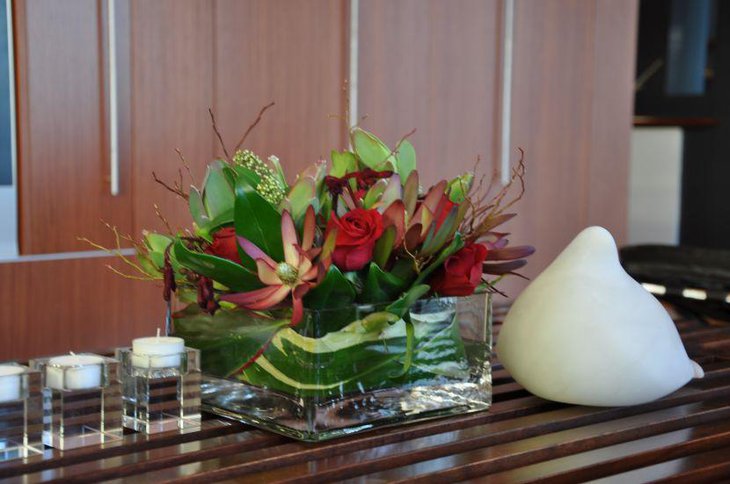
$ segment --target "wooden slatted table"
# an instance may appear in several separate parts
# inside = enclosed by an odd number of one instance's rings
[[[624,408],[600,408],[572,406],[545,401],[526,392],[497,364],[494,369],[494,404],[490,411],[381,430],[319,444],[304,444],[238,423],[210,417],[205,420],[202,431],[148,436],[129,432],[121,443],[64,452],[48,449],[43,456],[0,464],[0,478],[20,482],[51,480],[78,482],[127,479],[137,482],[212,482],[222,480],[238,480],[249,483],[296,482],[389,482],[393,481],[450,482],[469,480],[493,482],[578,482],[609,477],[619,482],[716,482],[730,479],[730,325],[713,325],[690,319],[675,320],[690,355],[704,367],[707,376],[663,399],[646,405]]]

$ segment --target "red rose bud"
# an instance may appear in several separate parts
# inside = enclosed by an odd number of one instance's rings
[[[238,251],[235,230],[233,227],[225,227],[220,229],[213,234],[213,241],[206,250],[206,253],[232,261],[241,265],[241,260]]]
[[[475,243],[464,246],[461,250],[447,258],[443,266],[432,276],[430,283],[432,290],[442,296],[465,296],[473,294],[476,288],[480,284],[482,275],[482,265],[486,258],[488,250],[483,244]]]
[[[333,213],[329,221],[326,233],[328,234],[333,228],[337,229],[336,243],[332,257],[335,265],[343,271],[352,271],[361,269],[372,260],[374,247],[377,240],[382,234],[383,230],[382,216],[377,210],[373,209],[368,210],[359,208],[351,211],[339,218]]]

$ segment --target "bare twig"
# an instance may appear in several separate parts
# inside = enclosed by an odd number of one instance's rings
[[[403,142],[408,138],[414,134],[418,130],[414,127],[412,130],[400,138],[400,139],[396,145],[391,151],[386,158],[376,165],[384,163],[390,158],[397,155],[400,147]]]
[[[230,156],[227,150],[221,134],[218,129],[215,118],[212,108],[208,109],[212,124],[212,127],[219,141],[219,143],[224,153],[227,160],[230,161]]]
[[[181,150],[182,149],[176,148],[175,150],[182,164],[189,176],[192,184],[196,183],[195,182],[195,178],[192,174],[188,160],[185,158]]]
[[[157,216],[163,223],[167,229],[170,235],[174,235],[175,233],[172,229],[170,225],[168,220],[166,218],[161,212],[158,205],[154,203],[154,209]]]
[[[272,102],[263,107],[258,114],[257,118],[254,121],[247,129],[241,138],[235,146],[233,151],[236,152],[243,144],[247,138],[250,133],[262,119],[263,115],[267,110],[275,105],[275,102]]]
[[[178,185],[176,181],[175,186],[171,186],[157,177],[156,173],[153,170],[152,174],[155,181],[171,192],[184,199],[185,200],[189,200],[189,195],[183,191],[182,187]]]

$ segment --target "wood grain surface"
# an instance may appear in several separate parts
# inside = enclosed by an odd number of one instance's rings
[[[89,351],[130,344],[133,337],[154,335],[156,327],[164,327],[164,304],[162,300],[162,288],[153,282],[148,283],[126,279],[113,273],[105,267],[108,263],[123,271],[130,270],[113,257],[15,263],[0,263],[0,303],[2,319],[0,326],[0,361],[22,359],[70,352]]]
[[[362,125],[373,131],[392,147],[406,134],[415,128],[416,132],[410,139],[414,145],[425,186],[475,168],[477,156],[481,156],[480,172],[489,176],[498,156],[499,110],[499,88],[501,80],[501,13],[499,1],[459,0],[447,2],[436,0],[409,0],[401,1],[375,0],[361,3],[359,39],[359,114],[366,117]]]
[[[14,2],[17,88],[18,156],[20,212],[20,251],[26,254],[89,250],[88,246],[79,242],[76,236],[87,236],[107,245],[113,240],[108,230],[100,223],[100,218],[112,222],[128,233],[132,227],[130,166],[127,158],[120,163],[120,196],[110,195],[107,94],[106,41],[105,3],[94,0],[72,0],[61,2],[50,0],[25,0]]]
[[[480,482],[580,482],[607,477],[622,482],[718,482],[730,476],[730,326],[713,327],[694,319],[677,319],[677,324],[690,356],[702,364],[707,376],[660,400],[639,406],[608,408],[574,406],[545,401],[524,391],[497,362],[494,366],[494,404],[489,411],[379,430],[318,444],[304,444],[241,424],[208,417],[200,432],[172,432],[150,436],[128,432],[123,442],[62,452],[48,449],[44,456],[0,464],[0,477],[12,482],[34,482],[40,480],[61,480],[80,483],[121,478],[136,482],[209,482],[227,480],[251,483],[294,482],[450,482],[473,480]]]

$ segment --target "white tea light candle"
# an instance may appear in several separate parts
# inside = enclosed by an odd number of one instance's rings
[[[150,337],[138,338],[133,340],[132,351],[132,364],[134,367],[147,368],[161,368],[178,367],[181,362],[181,356],[185,351],[185,341],[181,338],[177,337],[159,336],[159,328],[156,337]]]
[[[21,377],[20,375],[24,373],[24,369],[18,366],[12,365],[0,365],[0,402],[5,402],[20,399],[21,389]]]
[[[100,387],[102,383],[102,368],[103,358],[95,355],[81,355],[72,354],[55,357],[49,360],[45,370],[45,385],[51,388],[61,390],[79,390]]]

